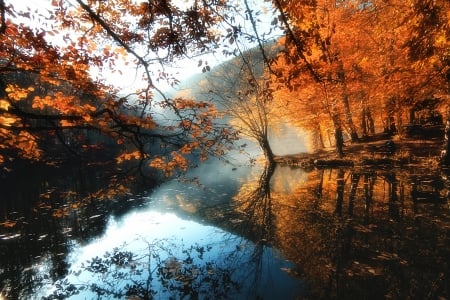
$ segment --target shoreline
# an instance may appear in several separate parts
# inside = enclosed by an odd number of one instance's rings
[[[391,165],[396,166],[420,165],[425,164],[439,165],[440,156],[444,143],[444,138],[433,138],[403,137],[401,138],[397,135],[390,137],[380,135],[366,140],[362,140],[358,142],[346,142],[344,148],[344,156],[340,158],[333,147],[328,147],[312,153],[300,153],[291,155],[275,156],[275,162],[278,164],[288,165],[303,168],[357,167],[355,166],[371,167]],[[393,143],[395,149],[389,148],[387,143]]]

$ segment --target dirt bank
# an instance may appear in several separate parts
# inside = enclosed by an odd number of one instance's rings
[[[346,142],[344,149],[344,157],[340,158],[338,157],[334,148],[328,148],[322,149],[313,153],[301,153],[293,155],[279,156],[275,158],[276,163],[304,167],[304,168],[315,167],[349,166],[368,165],[383,165],[390,164],[397,165],[420,164],[422,163],[438,165],[441,151],[444,143],[442,138],[413,137],[407,138],[401,137],[397,135],[392,137],[384,135],[376,135],[354,143]]]

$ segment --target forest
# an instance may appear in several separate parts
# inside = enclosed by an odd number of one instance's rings
[[[401,134],[441,124],[441,131],[448,117],[449,65],[449,27],[448,2],[441,1],[273,1],[260,8],[252,8],[247,0],[237,6],[228,1],[181,4],[167,2],[93,1],[86,3],[80,0],[73,4],[55,0],[45,14],[16,8],[6,0],[1,2],[1,137],[1,161],[5,169],[15,159],[55,162],[55,151],[78,155],[82,152],[113,151],[117,162],[138,161],[141,169],[161,170],[167,175],[186,170],[192,162],[192,156],[202,160],[211,155],[220,155],[232,147],[233,142],[242,134],[249,136],[260,145],[269,161],[273,160],[267,128],[281,119],[285,119],[308,132],[314,150],[334,145],[339,156],[344,156],[344,140],[354,143],[378,132],[397,132]],[[207,84],[207,91],[223,95],[221,105],[184,96],[169,98],[159,86],[162,82],[174,86],[180,81],[163,68],[185,58],[197,59],[199,71],[209,73],[211,68],[201,54],[221,51],[225,57],[234,58],[236,71],[226,72],[239,88],[225,96],[215,84]],[[102,72],[121,72],[123,61],[133,66],[144,83],[126,95],[102,78]],[[230,115],[236,126],[226,126],[219,119]],[[448,145],[442,159],[448,163]],[[269,28],[259,26],[268,19],[270,24]]]

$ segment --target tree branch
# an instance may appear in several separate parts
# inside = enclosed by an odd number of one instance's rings
[[[147,61],[135,51],[115,33],[107,23],[96,13],[86,4],[81,0],[76,0],[83,9],[88,13],[92,20],[96,22],[106,31],[109,36],[121,46],[129,53],[135,57],[138,61],[138,62],[144,66],[145,72],[150,85],[161,95],[163,99],[164,99],[168,102],[166,97],[164,93],[158,88],[154,84],[151,78],[149,69],[149,65]],[[147,102],[146,105],[147,107]]]
[[[256,22],[253,17],[253,15],[250,8],[247,0],[244,1],[246,7],[247,13],[251,22],[254,33],[255,33],[258,44],[259,49],[267,66],[269,70],[272,74],[275,74],[272,69],[271,66],[270,62],[266,54],[266,52],[260,38],[258,31],[256,27]]]
[[[4,0],[0,0],[0,15],[1,21],[0,30],[0,34],[5,34],[6,30],[6,21],[5,17],[6,13],[6,8]]]
[[[291,27],[284,11],[282,5],[279,0],[273,0],[276,6],[276,7],[280,13],[281,18],[287,34],[293,42],[297,50],[297,53],[299,56],[304,62],[305,63],[308,70],[311,74],[316,82],[322,82],[321,78],[317,73],[309,62],[304,54],[304,48],[301,41],[296,37]]]

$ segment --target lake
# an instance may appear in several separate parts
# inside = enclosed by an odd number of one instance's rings
[[[234,165],[212,160],[188,172],[187,177],[168,181],[153,189],[121,193],[121,184],[111,185],[104,171],[98,168],[57,170],[34,168],[4,176],[1,184],[0,271],[1,294],[6,299],[304,299],[427,299],[450,298],[449,284],[450,230],[449,174],[434,168],[377,168],[305,169],[279,165],[275,167]],[[110,200],[103,199],[100,191],[118,190],[117,198]]]

